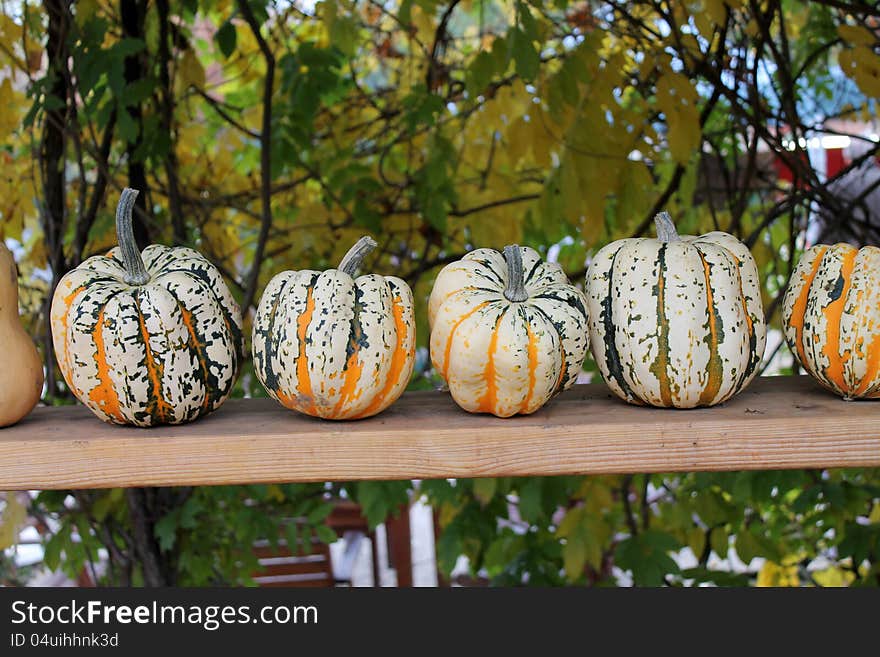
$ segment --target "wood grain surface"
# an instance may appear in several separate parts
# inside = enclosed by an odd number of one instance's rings
[[[806,376],[757,378],[747,390],[722,406],[692,410],[657,409],[629,406],[611,395],[604,383],[575,386],[533,415],[506,419],[463,413],[445,392],[407,392],[395,405],[375,418],[351,422],[323,421],[296,414],[267,399],[230,400],[214,414],[192,424],[144,429],[104,424],[83,407],[39,408],[18,425],[0,430],[0,490],[228,484],[346,480],[703,471],[880,466],[880,401],[846,402],[825,391]]]

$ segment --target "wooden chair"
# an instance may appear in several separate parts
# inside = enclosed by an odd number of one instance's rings
[[[261,568],[253,577],[259,586],[274,587],[326,587],[351,585],[353,568],[364,540],[370,540],[372,551],[372,566],[374,586],[379,586],[381,581],[378,543],[375,531],[371,531],[359,505],[347,500],[340,500],[326,520],[326,524],[345,540],[346,546],[341,558],[334,560],[329,546],[313,538],[310,552],[305,555],[301,545],[293,552],[283,539],[279,541],[277,549],[272,548],[268,540],[256,542],[253,549],[259,560]],[[409,507],[405,505],[400,508],[397,518],[388,518],[385,524],[389,565],[397,571],[397,587],[412,587],[412,564]]]

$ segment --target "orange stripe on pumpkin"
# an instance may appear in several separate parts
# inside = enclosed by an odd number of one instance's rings
[[[363,370],[363,365],[359,359],[359,354],[361,334],[351,336],[350,341],[353,345],[353,350],[346,363],[344,380],[340,392],[340,396],[329,417],[336,418],[340,417],[344,406],[351,400],[355,400],[359,397],[361,393],[357,391],[357,385]],[[362,332],[360,325],[358,325],[358,329]]]
[[[486,392],[479,402],[478,412],[494,413],[497,405],[497,374],[495,366],[495,353],[497,346],[499,333],[498,328],[504,316],[504,312],[499,314],[494,326],[488,350],[488,357],[483,376],[486,383]]]
[[[723,363],[718,351],[718,345],[719,339],[717,321],[714,305],[714,297],[710,277],[710,267],[703,254],[698,252],[703,267],[707,294],[707,302],[709,333],[709,357],[706,370],[707,376],[707,383],[700,396],[699,405],[708,405],[714,400],[720,389],[723,373]]]
[[[97,377],[99,384],[90,390],[88,396],[89,400],[97,404],[103,412],[112,418],[120,422],[125,422],[120,406],[119,399],[110,377],[110,369],[107,363],[105,351],[105,343],[103,335],[104,321],[104,309],[102,308],[98,315],[97,322],[92,332],[92,337],[96,350],[93,356],[97,367]]]
[[[155,399],[150,400],[147,406],[147,411],[152,417],[160,422],[164,422],[173,416],[173,410],[171,406],[162,395],[162,385],[163,365],[155,362],[149,343],[150,337],[141,311],[135,299],[135,305],[145,351],[145,364],[147,368],[147,372],[155,394]]]
[[[521,407],[521,412],[526,413],[530,406],[533,396],[536,383],[536,373],[538,362],[538,352],[537,337],[526,320],[526,328],[528,340],[527,355],[528,353],[528,363],[529,385],[527,395]]]
[[[396,328],[397,340],[384,386],[375,396],[367,408],[352,418],[357,419],[372,415],[384,409],[383,403],[390,392],[399,382],[401,375],[404,371],[407,361],[413,357],[415,348],[415,340],[409,350],[405,349],[405,345],[408,335],[408,327],[403,317],[404,311],[403,303],[400,296],[396,296],[393,300],[393,316]]]
[[[823,258],[829,247],[823,247],[818,250],[810,272],[802,275],[802,287],[800,293],[793,306],[789,324],[794,328],[796,333],[795,344],[799,359],[803,366],[807,368],[803,338],[804,322],[807,304],[811,285],[817,274]]]
[[[316,410],[310,378],[306,350],[306,336],[315,308],[315,302],[313,296],[314,289],[311,284],[307,289],[306,308],[297,320],[298,354],[296,366],[297,386],[297,397],[293,398],[282,396],[281,400],[284,405],[290,408],[301,408],[305,413],[314,414]]]
[[[204,399],[202,405],[203,409],[207,410],[209,406],[211,389],[209,389],[208,382],[209,367],[205,357],[203,349],[205,345],[198,338],[195,328],[191,312],[178,302],[177,304],[190,337],[190,345],[197,353],[197,357],[203,376],[205,391]]]
[[[842,290],[838,298],[827,305],[822,311],[827,323],[827,340],[822,352],[829,362],[824,371],[826,377],[841,391],[846,391],[847,387],[844,377],[844,359],[840,352],[840,336],[841,320],[847,297],[852,281],[852,273],[856,256],[859,251],[854,248],[843,256],[840,275],[844,282]]]
[[[457,320],[452,327],[448,336],[446,345],[445,346],[443,368],[442,375],[444,379],[448,379],[449,361],[450,361],[453,338],[457,330],[462,323],[478,311],[487,306],[491,302],[487,301],[479,304]]]

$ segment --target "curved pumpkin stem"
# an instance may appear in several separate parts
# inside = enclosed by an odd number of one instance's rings
[[[117,208],[116,217],[117,240],[121,250],[125,270],[124,281],[130,285],[145,285],[150,279],[134,238],[132,223],[132,213],[138,191],[130,188],[123,188]]]
[[[361,265],[364,258],[377,247],[377,242],[372,238],[368,236],[364,236],[357,241],[345,255],[340,262],[338,269],[353,277]]]
[[[655,216],[655,222],[657,237],[660,241],[665,243],[677,241],[680,239],[674,224],[668,212],[664,211],[659,213]]]
[[[504,293],[505,298],[512,302],[522,302],[528,300],[528,295],[525,289],[524,280],[524,273],[522,259],[522,254],[519,245],[509,245],[504,247],[503,254],[507,263],[508,269],[508,278]]]

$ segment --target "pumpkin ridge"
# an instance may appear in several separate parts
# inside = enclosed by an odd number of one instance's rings
[[[627,396],[628,401],[639,399],[626,380],[616,343],[616,328],[613,317],[613,291],[614,271],[618,255],[623,248],[621,245],[614,253],[606,276],[608,281],[608,293],[602,297],[601,304],[602,309],[601,316],[605,332],[604,343],[606,347],[605,352],[605,363],[611,376]]]
[[[742,271],[743,262],[736,255],[731,252],[737,265],[736,270],[740,296],[740,300],[745,318],[749,339],[749,351],[750,355],[748,364],[741,375],[737,384],[733,389],[734,392],[739,390],[750,376],[760,362],[761,358],[757,353],[757,335],[755,331],[754,323],[748,308],[743,286]]]
[[[316,406],[311,385],[306,349],[306,340],[309,326],[312,319],[315,307],[315,303],[313,294],[315,285],[319,276],[316,276],[307,287],[306,300],[306,308],[297,319],[298,355],[296,361],[296,376],[297,380],[296,397],[292,398],[284,394],[286,401],[282,400],[287,407],[294,408],[305,402],[306,412],[313,415],[316,411]]]
[[[363,308],[363,304],[360,300],[364,294],[361,289],[355,284],[355,300],[353,316],[350,321],[349,340],[346,346],[346,361],[343,371],[345,375],[339,398],[331,413],[336,418],[341,412],[343,407],[348,401],[357,399],[355,393],[362,371],[363,367],[359,359],[359,352],[362,347],[369,347],[360,319],[360,314]]]
[[[105,354],[105,345],[103,336],[104,320],[104,312],[109,299],[101,306],[96,319],[96,323],[91,335],[95,348],[93,356],[96,365],[99,384],[91,389],[88,394],[88,399],[98,405],[102,412],[119,422],[124,422],[124,417],[121,411],[118,395],[109,378],[110,373]]]
[[[658,380],[660,387],[660,394],[663,405],[668,407],[673,404],[670,379],[668,370],[669,362],[669,322],[665,312],[665,259],[667,244],[665,243],[660,246],[655,264],[658,268],[658,284],[653,288],[653,292],[657,299],[657,305],[658,331],[657,335],[658,345],[658,353],[649,370]]]
[[[795,330],[795,347],[802,365],[806,368],[807,363],[803,338],[805,315],[811,287],[817,275],[823,260],[828,251],[828,246],[823,246],[816,252],[816,256],[809,274],[802,276],[802,287],[800,292],[792,307],[792,313],[789,323]]]
[[[474,259],[474,261],[484,266],[493,276],[488,276],[483,272],[475,269],[474,273],[503,287],[507,284],[505,281],[495,270],[491,261],[482,259]]]
[[[868,390],[870,382],[880,373],[880,332],[873,336],[872,340],[867,349],[867,353],[866,370],[865,374],[861,379],[858,387],[855,392],[855,395],[864,395]],[[880,382],[875,387],[880,393]]]
[[[556,382],[554,388],[549,397],[551,398],[563,391],[565,382],[568,376],[568,360],[564,345],[565,331],[564,324],[556,321],[541,307],[533,304],[529,304],[531,308],[544,317],[554,329],[558,335],[561,358],[560,372]]]
[[[493,328],[488,349],[488,357],[482,378],[486,381],[486,392],[479,402],[477,412],[484,412],[493,413],[497,405],[497,373],[495,367],[495,352],[497,348],[498,340],[498,330],[501,322],[511,305],[506,305],[499,314]]]
[[[696,245],[694,245],[702,263],[705,281],[707,298],[707,309],[708,317],[706,327],[710,333],[703,338],[709,349],[709,357],[706,368],[707,382],[700,396],[698,405],[709,405],[719,392],[724,369],[723,364],[718,348],[719,342],[723,340],[723,328],[715,304],[714,295],[711,282],[711,264],[706,260],[705,256]]]
[[[64,306],[64,311],[58,315],[62,326],[62,334],[65,345],[63,363],[59,362],[65,379],[70,387],[75,396],[80,397],[82,394],[73,383],[73,372],[71,362],[71,351],[68,345],[66,344],[67,340],[69,323],[68,320],[71,307],[76,299],[86,290],[87,284],[83,283],[61,299]]]
[[[274,394],[279,394],[279,381],[269,356],[269,350],[268,346],[275,329],[276,314],[283,294],[294,277],[290,276],[278,289],[272,302],[265,329],[261,329],[261,322],[254,322],[254,333],[259,335],[264,344],[262,349],[254,349],[255,360],[260,359],[259,371],[265,387]]]
[[[532,299],[548,299],[560,302],[565,303],[578,311],[584,318],[588,318],[588,313],[581,300],[577,295],[573,294],[562,296],[557,296],[557,292],[549,293],[545,292],[540,294],[534,295]]]
[[[521,413],[527,412],[530,406],[537,380],[536,373],[538,363],[537,338],[531,327],[524,309],[521,306],[518,310],[523,319],[526,329],[528,340],[527,352],[528,362],[529,385],[526,397],[520,408]]]
[[[170,415],[171,407],[162,395],[162,380],[164,365],[155,362],[149,343],[150,336],[145,323],[145,318],[140,306],[139,299],[143,292],[141,288],[134,292],[134,301],[133,306],[137,316],[145,351],[145,357],[143,363],[147,370],[150,387],[149,401],[145,409],[152,421],[167,422]]]
[[[216,282],[212,281],[206,270],[196,266],[190,269],[176,268],[162,271],[157,277],[172,273],[180,273],[190,276],[203,284],[205,288],[209,290],[220,309],[234,348],[232,349],[233,359],[233,380],[237,375],[244,356],[243,334],[241,328],[227,307],[222,297],[218,296],[215,288]],[[206,264],[211,265],[208,261],[201,258]]]
[[[492,302],[484,301],[473,308],[455,322],[451,328],[448,336],[444,351],[444,358],[442,375],[444,379],[448,381],[448,374],[449,364],[453,339],[456,332],[460,325],[475,313],[484,308]]]
[[[821,353],[828,359],[829,365],[824,368],[825,375],[832,384],[838,388],[840,392],[846,392],[849,388],[844,379],[843,372],[843,358],[841,354],[840,338],[842,317],[847,295],[852,281],[852,272],[858,251],[853,248],[843,256],[840,273],[831,296],[831,302],[821,310],[827,322],[827,339]]]
[[[202,381],[205,391],[202,403],[196,417],[202,413],[209,411],[218,398],[223,396],[227,391],[223,390],[218,377],[212,374],[208,365],[207,355],[204,350],[207,346],[207,340],[199,334],[191,312],[183,305],[175,292],[169,288],[163,288],[174,300],[181,314],[182,321],[187,330],[189,337],[187,348],[190,353],[195,356],[202,374]]]
[[[403,318],[404,309],[401,296],[397,294],[392,301],[392,312],[395,325],[397,341],[383,387],[374,397],[366,409],[352,419],[367,417],[375,413],[381,406],[388,394],[398,382],[403,371],[409,355],[403,348],[408,336],[408,328]]]
[[[524,285],[528,285],[541,265],[545,263],[539,258],[538,258],[533,266],[528,273],[523,276]]]

